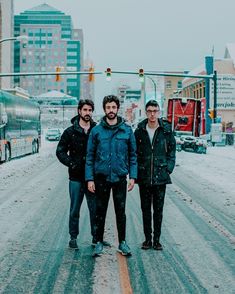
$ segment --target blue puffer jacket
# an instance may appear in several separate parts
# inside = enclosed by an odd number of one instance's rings
[[[120,180],[120,178],[129,174],[129,178],[136,179],[137,177],[137,167],[136,144],[135,137],[130,126],[127,125],[121,117],[118,117],[118,124],[111,126],[105,122],[107,121],[104,116],[99,125],[95,126],[91,131],[88,142],[85,173],[85,177],[86,181],[94,181],[95,176],[100,175],[105,176],[107,181],[116,182]]]

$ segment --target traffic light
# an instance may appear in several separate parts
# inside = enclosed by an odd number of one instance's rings
[[[106,80],[109,81],[111,80],[111,68],[107,68],[106,71]]]
[[[212,109],[208,109],[208,115],[212,120],[214,117],[214,110]]]
[[[94,77],[94,68],[92,65],[89,69],[89,73],[88,80],[90,82],[94,82],[95,78]]]
[[[56,82],[60,82],[61,80],[61,75],[57,74],[56,75]],[[59,72],[57,73],[61,72],[61,68],[60,67],[56,67],[56,72]]]
[[[144,81],[144,71],[141,67],[141,69],[139,69],[139,80],[142,84]]]

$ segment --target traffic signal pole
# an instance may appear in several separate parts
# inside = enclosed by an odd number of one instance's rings
[[[214,71],[213,79],[214,85],[214,102],[213,107],[214,113],[213,122],[216,123],[217,115],[217,71]]]

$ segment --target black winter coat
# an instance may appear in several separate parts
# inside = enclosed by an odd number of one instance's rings
[[[95,122],[91,121],[91,127],[86,135],[83,128],[80,127],[79,122],[79,116],[75,116],[71,121],[73,125],[67,128],[63,133],[57,147],[56,154],[57,157],[61,163],[68,167],[69,179],[75,181],[85,181],[85,170],[86,152],[88,139],[90,131],[96,124]]]
[[[136,142],[137,146],[137,151],[138,173],[137,181],[139,185],[153,185],[170,184],[171,182],[170,175],[174,169],[175,163],[176,144],[174,136],[171,130],[171,125],[166,121],[159,119],[159,126],[155,132],[152,143],[152,145],[146,128],[147,122],[147,118],[140,123],[135,131]]]

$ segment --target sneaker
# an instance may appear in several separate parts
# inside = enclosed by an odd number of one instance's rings
[[[154,242],[153,247],[154,250],[163,250],[163,248],[160,242],[158,241],[156,242]]]
[[[99,256],[103,254],[103,243],[101,242],[97,242],[97,243],[94,250],[93,257],[95,257]]]
[[[110,243],[106,241],[102,241],[103,245],[103,246],[107,247],[111,247],[111,244]],[[94,247],[96,246],[97,242],[95,238],[93,238],[92,241],[91,246]]]
[[[78,249],[77,240],[75,239],[71,239],[69,242],[69,247],[72,249]]]
[[[150,240],[145,240],[142,244],[142,245],[141,249],[146,250],[153,248],[152,247],[152,241]]]
[[[131,251],[129,247],[126,242],[127,241],[123,241],[119,244],[118,249],[117,251],[121,253],[122,255],[127,256],[131,256]]]

